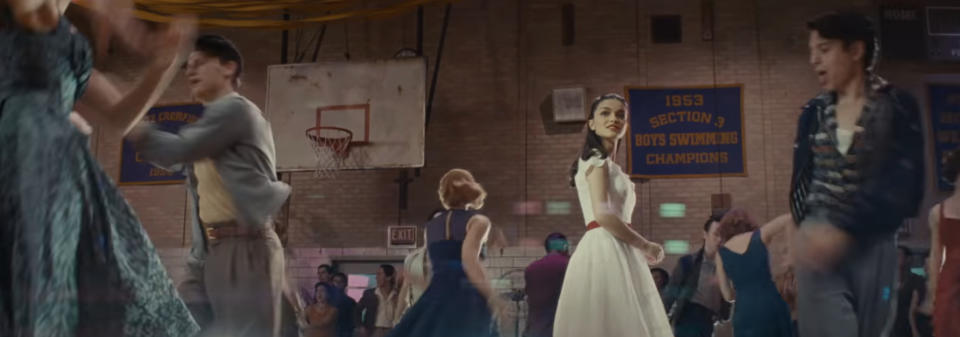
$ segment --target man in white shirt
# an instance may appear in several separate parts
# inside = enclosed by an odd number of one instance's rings
[[[399,296],[396,287],[396,271],[394,267],[390,265],[384,264],[379,267],[376,275],[377,287],[373,289],[369,289],[365,291],[357,307],[355,312],[357,324],[361,331],[360,337],[383,337],[393,328],[397,313],[396,309]]]

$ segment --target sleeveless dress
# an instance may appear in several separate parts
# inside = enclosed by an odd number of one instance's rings
[[[63,16],[54,30],[47,33],[33,33],[18,28],[7,9],[0,8],[0,131],[0,336],[192,336],[199,329],[178,295],[152,244],[133,211],[100,167],[88,146],[89,139],[69,123],[68,116],[91,74],[91,50],[87,42]]]
[[[427,241],[427,250],[432,267],[430,284],[419,299],[404,315],[387,337],[483,337],[498,336],[497,328],[486,300],[467,278],[461,259],[461,248],[467,233],[466,225],[476,212],[464,210],[450,210],[426,223]]]
[[[772,279],[769,263],[768,250],[762,241],[760,231],[756,229],[752,234],[746,250],[743,254],[739,254],[722,245],[718,251],[723,262],[724,271],[733,283],[736,293],[736,302],[733,315],[733,331],[735,337],[789,337],[793,335],[792,324],[789,307],[781,296]]]
[[[619,240],[601,227],[587,231],[579,242],[569,262],[563,284],[555,317],[554,337],[582,337],[586,336],[627,337],[639,336],[650,337],[673,336],[665,310],[644,255],[641,251]],[[630,222],[636,201],[633,183],[617,164],[608,158],[604,159],[594,156],[585,161],[581,159],[574,178],[586,225],[595,221],[586,174],[588,167],[608,170],[609,183],[608,192],[609,209],[625,223]]]
[[[935,295],[933,321],[934,336],[960,336],[960,219],[947,218],[944,214],[944,204],[941,202],[939,225],[939,239],[947,253],[940,271]]]

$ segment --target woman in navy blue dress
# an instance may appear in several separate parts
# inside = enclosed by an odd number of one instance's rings
[[[432,267],[432,275],[430,284],[418,301],[405,314],[387,337],[486,337],[498,335],[494,314],[506,308],[506,304],[493,290],[480,262],[480,254],[491,228],[491,220],[473,210],[482,207],[486,193],[469,172],[461,169],[454,169],[445,174],[440,181],[438,193],[446,211],[425,224],[427,250]]]
[[[769,263],[767,244],[780,233],[791,229],[793,222],[789,214],[776,218],[770,223],[758,229],[745,211],[736,209],[725,214],[720,223],[719,234],[723,243],[716,258],[717,274],[722,294],[726,301],[736,301],[733,317],[734,337],[791,337],[793,333],[789,307],[780,294],[774,282]]]
[[[90,43],[62,15],[71,1],[65,0],[0,0],[0,173],[0,336],[26,337],[31,336],[190,336],[200,330],[178,295],[148,237],[135,214],[98,163],[88,146],[89,138],[78,125],[71,112],[78,101],[88,108],[79,111],[106,133],[122,134],[141,118],[170,81],[178,66],[178,45],[190,39],[178,28],[139,36],[145,45],[152,45],[154,61],[125,96],[103,75],[93,69]],[[130,35],[130,30],[121,30],[120,35]],[[111,14],[111,21],[124,17]]]

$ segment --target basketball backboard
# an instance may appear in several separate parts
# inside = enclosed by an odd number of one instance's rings
[[[370,104],[357,104],[353,105],[339,105],[318,107],[316,111],[316,127],[337,127],[346,129],[351,131],[352,137],[351,144],[365,144],[369,143],[370,122]]]
[[[266,117],[270,121],[276,142],[278,170],[285,171],[392,168],[407,167],[422,167],[424,162],[424,140],[426,77],[426,66],[423,58],[362,62],[336,62],[286,65],[276,65],[268,67]],[[349,142],[343,154],[331,149],[342,147],[349,137]]]

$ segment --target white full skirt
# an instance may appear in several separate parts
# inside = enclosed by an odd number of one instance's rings
[[[672,337],[673,335],[664,307],[645,258],[642,252],[617,239],[602,227],[587,232],[577,246],[567,268],[555,318],[554,337]]]

